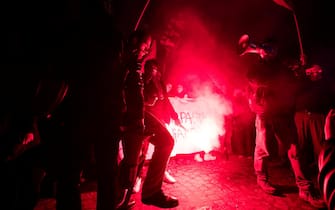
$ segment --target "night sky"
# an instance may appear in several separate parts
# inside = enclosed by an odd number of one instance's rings
[[[166,29],[167,22],[178,13],[192,9],[193,15],[205,25],[208,32],[215,39],[217,44],[224,46],[225,52],[233,56],[237,54],[237,41],[242,34],[247,33],[256,42],[261,42],[268,39],[276,41],[281,47],[283,53],[295,58],[299,58],[299,46],[292,12],[276,4],[271,0],[170,0],[166,1],[160,0],[151,0],[140,26],[158,32]],[[27,62],[47,63],[54,56],[54,52],[67,41],[72,43],[83,29],[90,31],[88,22],[98,23],[91,20],[103,14],[101,7],[103,0],[92,1],[88,0],[83,1],[77,0],[49,1],[22,1],[8,1],[3,3],[5,14],[3,21],[3,31],[5,35],[2,41],[7,51],[8,60],[14,63],[18,59],[23,59]],[[313,63],[317,62],[329,69],[334,69],[334,33],[331,32],[334,19],[333,7],[330,0],[293,0],[301,32],[303,47],[309,62]],[[125,38],[133,29],[146,0],[128,0],[116,1],[110,0],[113,4],[112,14],[116,17],[116,24]],[[196,28],[189,33],[197,34]]]
[[[244,33],[248,33],[251,38],[260,42],[267,39],[274,39],[288,51],[296,51],[299,55],[299,47],[296,29],[292,12],[276,4],[271,0],[234,0],[214,0],[210,1],[200,0],[173,0],[164,2],[159,5],[153,0],[151,11],[147,16],[151,15],[155,17],[151,24],[155,26],[155,24],[160,25],[159,18],[164,20],[163,13],[168,16],[185,8],[194,8],[199,12],[199,16],[206,22],[216,36],[219,36],[228,43],[235,45],[238,37]],[[330,1],[322,0],[293,0],[296,14],[301,33],[303,47],[307,55],[311,57],[314,53],[326,51],[334,55],[331,49],[334,47],[334,34],[331,27],[335,20],[335,15]]]
[[[170,1],[153,1],[145,17],[144,22],[156,29],[160,29],[172,18],[177,14],[186,11],[192,10],[195,19],[201,20],[205,26],[208,33],[214,40],[219,49],[216,49],[211,55],[215,61],[221,60],[223,63],[219,77],[229,77],[228,81],[232,79],[234,82],[238,82],[238,78],[243,77],[245,72],[241,70],[237,44],[239,37],[243,34],[249,34],[252,42],[259,43],[266,41],[274,41],[279,47],[279,52],[283,57],[291,59],[299,60],[300,52],[298,37],[293,15],[291,11],[275,3],[271,0],[213,0],[209,1],[201,0],[172,0]],[[334,34],[331,27],[335,20],[335,15],[332,9],[333,7],[329,1],[323,0],[293,0],[294,10],[297,18],[301,36],[303,49],[306,56],[308,64],[319,63],[327,72],[333,72],[335,67],[334,57],[335,57],[334,49],[335,45],[334,38]],[[201,38],[196,42],[201,50],[201,45],[205,45],[206,39]],[[195,27],[186,29],[195,36],[199,33]],[[226,66],[232,67],[226,71]]]

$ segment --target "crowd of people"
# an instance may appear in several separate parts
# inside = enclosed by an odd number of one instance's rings
[[[268,172],[269,162],[275,155],[285,160],[286,154],[294,174],[299,191],[299,198],[308,202],[313,206],[319,208],[325,207],[325,201],[321,196],[318,186],[314,186],[312,179],[313,175],[317,175],[316,167],[318,158],[325,141],[324,127],[327,113],[335,107],[335,92],[333,80],[333,76],[328,74],[323,68],[316,64],[299,65],[299,70],[290,68],[284,61],[282,57],[269,55],[262,53],[262,55],[256,52],[247,53],[243,54],[245,61],[250,62],[247,74],[248,82],[245,97],[247,99],[250,110],[254,115],[254,118],[248,118],[247,122],[254,121],[255,137],[255,143],[253,161],[258,184],[267,194],[276,194],[281,193],[276,186],[270,182]],[[246,138],[245,141],[251,141]],[[243,114],[245,118],[247,114]],[[246,131],[250,131],[250,127]]]
[[[132,209],[136,203],[131,199],[137,179],[144,180],[141,192],[141,201],[145,204],[163,208],[173,208],[179,205],[178,199],[163,192],[162,185],[167,172],[167,167],[174,144],[174,140],[164,124],[172,120],[181,127],[178,115],[169,101],[169,93],[160,71],[160,65],[156,59],[147,59],[150,54],[153,40],[152,35],[144,30],[135,30],[124,40],[115,27],[110,27],[115,23],[111,16],[91,13],[83,30],[69,25],[67,37],[62,40],[64,45],[54,46],[58,50],[50,53],[49,58],[38,64],[29,64],[28,67],[46,69],[43,74],[16,75],[18,69],[24,68],[23,64],[12,65],[8,71],[14,73],[8,77],[1,77],[0,138],[0,176],[1,190],[6,193],[0,198],[3,205],[10,210],[33,210],[39,198],[42,187],[47,182],[55,183],[56,210],[81,210],[80,183],[81,174],[92,158],[92,152],[95,164],[97,187],[97,210]],[[257,54],[247,75],[248,83],[245,97],[252,113],[240,111],[234,118],[234,128],[242,124],[250,133],[234,137],[244,145],[244,138],[250,145],[241,152],[249,157],[253,152],[254,167],[258,185],[268,194],[279,194],[279,190],[269,181],[268,166],[269,159],[274,152],[280,156],[288,156],[299,190],[299,197],[317,208],[327,207],[334,209],[333,165],[334,144],[334,121],[335,91],[331,80],[319,65],[312,65],[308,68],[303,67],[303,73],[298,77],[289,69],[274,58],[259,58]],[[142,169],[148,141],[155,146],[146,176],[142,176]],[[311,178],[313,165],[319,159],[319,181],[321,192],[314,186]],[[175,95],[182,98],[188,97],[180,84]],[[123,158],[118,162],[120,140],[122,142]],[[253,130],[255,134],[255,148],[252,142]],[[9,54],[10,58],[19,58]],[[250,122],[254,122],[254,127],[250,126]]]

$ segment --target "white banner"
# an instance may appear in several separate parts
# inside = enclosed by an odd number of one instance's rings
[[[189,154],[203,151],[208,152],[216,149],[220,147],[219,136],[224,134],[224,114],[231,112],[230,105],[222,103],[222,99],[217,96],[213,99],[213,95],[210,98],[202,97],[195,99],[187,99],[175,97],[170,97],[170,101],[175,109],[184,128],[179,127],[172,121],[167,127],[167,128],[175,140],[175,145],[171,155],[172,156],[179,154]],[[150,159],[154,148],[150,144],[147,158]]]

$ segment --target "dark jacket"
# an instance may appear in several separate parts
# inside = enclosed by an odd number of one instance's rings
[[[248,83],[248,98],[250,107],[253,112],[257,113],[261,113],[273,115],[277,115],[293,113],[294,107],[295,98],[297,86],[296,80],[293,73],[287,68],[280,63],[275,62],[259,61],[251,67],[247,75]]]
[[[158,77],[154,77],[149,79],[150,80],[145,80],[144,87],[144,95],[146,107],[145,106],[146,111],[150,112],[165,123],[170,123],[170,119],[177,120],[178,120],[178,114],[177,114],[168,97],[168,95],[165,88],[166,86],[161,77],[159,75]]]
[[[305,111],[322,114],[327,114],[330,109],[335,107],[335,89],[334,82],[326,77],[324,77],[317,81],[312,81],[306,78],[305,79],[301,79],[300,86],[296,101],[296,111]]]
[[[323,197],[328,207],[328,209],[335,209],[335,166],[335,138],[327,140],[324,146],[319,155],[319,173],[318,178],[319,186],[323,195]]]
[[[144,118],[144,95],[143,91],[144,87],[142,76],[141,67],[141,63],[137,63],[136,61],[129,61],[124,67],[125,72],[124,83],[124,100],[125,104],[124,117],[124,125],[129,126],[133,125],[136,126],[141,126],[141,123]]]

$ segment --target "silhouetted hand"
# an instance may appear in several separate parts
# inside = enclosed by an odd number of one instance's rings
[[[305,66],[306,64],[306,55],[305,54],[301,54],[300,57],[300,62],[302,66]]]
[[[34,134],[32,133],[27,133],[25,136],[22,144],[26,145],[27,144],[28,144],[34,140]]]
[[[175,119],[174,120],[176,125],[184,130],[186,130],[186,128],[184,127],[179,119],[179,118]]]
[[[27,133],[24,137],[22,143],[18,144],[15,145],[13,149],[13,154],[11,154],[8,158],[7,156],[7,160],[11,160],[15,159],[21,155],[25,152],[38,144],[38,143],[39,142],[35,141],[34,134],[30,132],[31,133]]]
[[[325,134],[325,140],[328,140],[335,137],[335,109],[331,109],[328,113],[325,120],[324,132]]]

